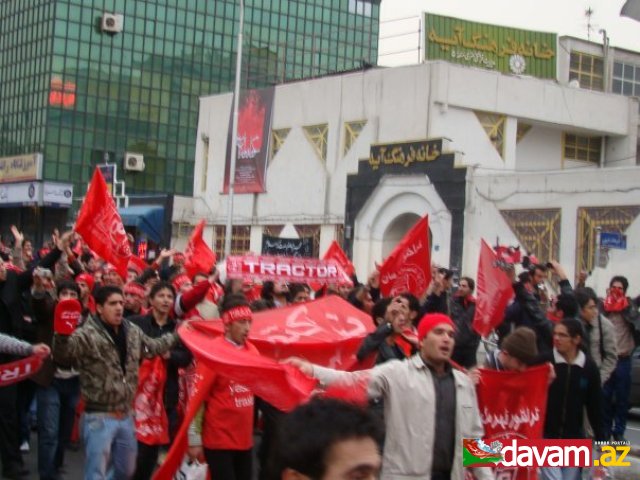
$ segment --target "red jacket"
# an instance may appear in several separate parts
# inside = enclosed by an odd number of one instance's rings
[[[247,450],[253,447],[254,394],[246,387],[216,373],[211,390],[205,404],[202,432],[202,446],[207,449],[230,450]],[[247,342],[244,346],[240,347],[258,355],[258,350],[251,344]],[[229,342],[222,336],[213,341],[217,342]]]

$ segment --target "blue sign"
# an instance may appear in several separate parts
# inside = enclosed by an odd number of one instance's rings
[[[613,232],[600,232],[600,246],[606,248],[626,250],[626,235],[621,233]]]

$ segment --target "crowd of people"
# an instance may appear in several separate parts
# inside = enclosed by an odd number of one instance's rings
[[[381,296],[378,272],[373,272],[364,284],[326,285],[316,292],[308,285],[274,280],[258,284],[247,278],[222,281],[216,268],[188,276],[183,253],[164,249],[153,263],[130,261],[126,278],[84,246],[74,233],[54,234],[50,244],[36,252],[30,242],[13,226],[14,245],[0,249],[0,364],[34,354],[44,359],[44,364],[30,379],[0,388],[0,457],[4,478],[36,478],[25,470],[22,454],[29,449],[32,405],[35,401],[38,450],[38,475],[41,480],[60,479],[65,451],[77,436],[85,451],[85,479],[150,479],[181,425],[188,390],[184,376],[193,368],[194,356],[176,335],[179,324],[194,319],[222,319],[224,333],[214,340],[249,354],[260,355],[250,339],[253,312],[280,308],[335,294],[370,316],[374,327],[357,350],[357,359],[375,366],[365,372],[336,371],[295,357],[287,361],[322,384],[365,385],[369,405],[365,408],[330,399],[315,399],[286,415],[253,394],[249,388],[215,371],[202,406],[189,427],[188,458],[206,463],[213,479],[250,480],[257,470],[260,479],[319,479],[358,478],[463,480],[462,439],[484,436],[476,392],[484,369],[522,371],[536,365],[549,365],[549,384],[543,437],[624,441],[631,381],[631,355],[640,338],[638,307],[628,295],[629,283],[624,276],[613,277],[603,298],[586,285],[582,275],[574,289],[560,263],[530,264],[519,273],[513,264],[505,269],[512,281],[514,297],[495,333],[495,344],[483,342],[472,326],[476,305],[474,280],[443,267],[433,267],[430,288],[419,298],[408,291],[392,297]],[[165,383],[159,404],[142,406],[137,400],[143,371],[157,357],[164,367]],[[166,437],[162,442],[144,440],[138,421],[160,406],[167,418]],[[544,479],[578,479],[579,469],[541,469]],[[474,468],[473,475],[478,479],[494,477],[490,468]],[[254,453],[254,439],[260,431],[260,452]],[[556,284],[558,294],[549,293]]]

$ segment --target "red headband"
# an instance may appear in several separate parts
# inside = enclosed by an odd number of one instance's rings
[[[185,274],[181,274],[174,278],[174,279],[172,283],[174,287],[176,290],[180,290],[181,286],[187,282],[191,282],[190,278],[186,275]]]
[[[84,273],[77,275],[75,279],[76,283],[80,283],[81,282],[85,283],[88,287],[90,291],[92,291],[95,283],[94,277],[91,275],[87,273]]]
[[[146,294],[145,288],[141,284],[134,282],[130,282],[125,285],[124,289],[124,293],[126,293],[137,296],[141,298],[144,298]]]
[[[225,325],[228,325],[234,322],[244,320],[252,320],[252,313],[251,309],[247,306],[237,306],[223,313],[222,320]]]

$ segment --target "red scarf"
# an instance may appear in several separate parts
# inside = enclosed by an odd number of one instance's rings
[[[460,295],[456,295],[460,300],[460,301],[464,307],[464,308],[468,308],[470,304],[474,304],[476,303],[476,299],[472,294],[468,294],[468,295],[463,297]]]
[[[608,295],[605,300],[603,307],[606,312],[620,312],[626,309],[629,305],[629,301],[624,295],[624,293],[617,289],[611,288]]]

